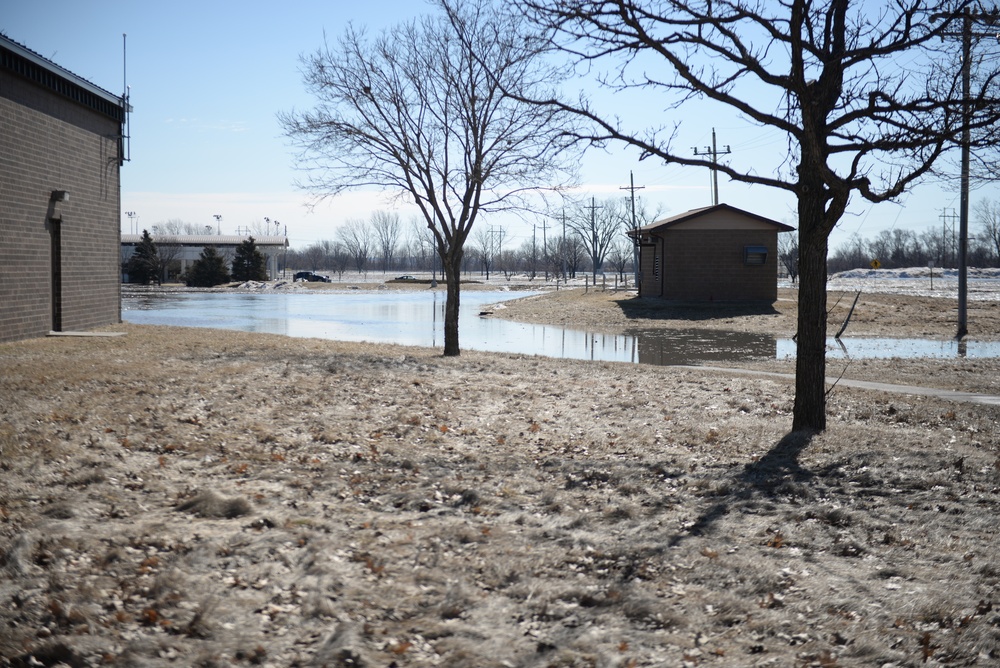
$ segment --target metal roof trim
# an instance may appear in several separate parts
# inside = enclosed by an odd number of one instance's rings
[[[57,75],[97,96],[124,108],[122,97],[104,89],[33,51],[27,47],[0,33],[0,47],[9,51]]]

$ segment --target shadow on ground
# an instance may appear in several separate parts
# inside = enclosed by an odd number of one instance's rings
[[[779,313],[770,302],[685,302],[638,297],[616,300],[616,304],[621,308],[623,314],[629,319],[698,321],[760,315],[778,315]]]
[[[686,537],[703,535],[711,531],[713,524],[732,510],[734,506],[756,497],[772,498],[783,487],[796,484],[808,484],[816,478],[817,474],[801,467],[798,460],[800,455],[810,443],[814,434],[803,431],[787,433],[760,459],[745,466],[742,472],[733,479],[730,491],[723,501],[713,504],[700,514],[686,532],[674,536],[670,542],[671,546],[679,545]]]

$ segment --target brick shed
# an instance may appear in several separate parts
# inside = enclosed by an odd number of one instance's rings
[[[658,221],[628,233],[639,246],[639,296],[694,301],[753,301],[774,302],[777,298],[777,238],[779,233],[795,231],[791,226],[724,204],[694,210]]]
[[[0,34],[0,342],[47,335],[50,331],[86,330],[120,321],[119,247],[120,243],[120,172],[126,102]]]

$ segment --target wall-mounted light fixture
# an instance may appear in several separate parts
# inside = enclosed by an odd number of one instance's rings
[[[62,213],[58,205],[64,202],[68,202],[70,198],[70,192],[63,190],[53,190],[50,194],[50,200],[48,208],[48,219],[53,222],[57,223],[62,221]]]

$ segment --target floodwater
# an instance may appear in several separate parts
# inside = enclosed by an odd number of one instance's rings
[[[348,341],[379,342],[428,347],[443,347],[444,294],[437,292],[364,292],[350,293],[273,293],[155,292],[123,296],[123,319],[130,323],[213,328]],[[465,349],[555,357],[663,365],[715,364],[760,359],[792,359],[796,352],[794,340],[763,335],[713,330],[631,330],[616,336],[554,326],[520,323],[479,315],[485,306],[537,293],[472,291],[463,293],[459,327],[461,348]],[[829,358],[968,357],[1000,357],[1000,342],[943,341],[843,337],[840,341],[830,338],[827,348]]]

